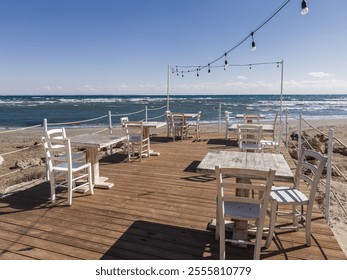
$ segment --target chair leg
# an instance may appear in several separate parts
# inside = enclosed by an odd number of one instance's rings
[[[225,260],[225,226],[224,219],[220,221],[219,222],[219,239],[220,247],[219,245],[220,255],[220,260]]]
[[[274,231],[276,223],[277,214],[276,213],[278,209],[278,205],[276,201],[274,201],[271,203],[270,210],[270,219],[268,236],[265,244],[265,248],[269,248],[270,245],[272,241],[274,233]]]
[[[55,193],[56,183],[55,174],[50,174],[50,181],[51,197],[51,201],[54,202],[55,202]]]
[[[94,195],[94,193],[93,186],[94,188],[92,181],[92,174],[91,169],[91,165],[89,162],[88,166],[88,170],[87,168],[88,175],[89,189],[92,195]]]
[[[73,187],[72,174],[69,174],[68,177],[68,205],[72,205],[72,197]]]
[[[263,228],[264,224],[262,221],[260,224],[258,220],[256,224],[258,230],[257,230],[255,242],[254,252],[253,259],[255,260],[259,260],[260,258],[261,244],[263,232]]]
[[[305,225],[306,242],[307,247],[308,246],[311,246],[311,224],[312,208],[310,211],[307,206],[307,211]]]

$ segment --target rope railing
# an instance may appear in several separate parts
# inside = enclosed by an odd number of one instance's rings
[[[36,125],[27,127],[21,128],[10,130],[6,130],[0,131],[0,134],[2,134],[14,132],[21,131],[34,128],[38,127],[42,127],[42,124],[40,124]]]
[[[135,112],[132,112],[124,114],[125,113],[121,114],[111,114],[112,117],[120,117],[133,115],[138,114],[145,111],[145,109],[140,110]]]
[[[164,108],[167,108],[167,105],[157,108],[147,108],[148,111],[151,111],[160,110]]]
[[[164,114],[154,117],[148,117],[147,120],[152,120],[161,118],[167,115],[166,114],[165,112]]]
[[[329,143],[328,144],[328,158],[327,171],[326,182],[322,178],[320,181],[325,187],[325,210],[324,208],[325,213],[325,217],[328,223],[330,218],[330,192],[334,196],[339,206],[347,215],[347,211],[345,207],[339,199],[337,193],[330,187],[334,185],[331,179],[332,173],[334,171],[345,181],[347,182],[347,177],[333,162],[333,147],[334,143],[338,143],[347,149],[347,145],[342,142],[341,140],[334,136],[334,130],[330,128],[329,130],[329,134],[323,132],[301,116],[301,114],[299,119],[293,116],[287,109],[287,113],[294,119],[299,121],[299,126],[298,130],[300,135],[298,135],[298,144],[296,148],[299,150],[300,145],[302,145],[301,138],[307,146],[312,150],[316,150],[312,145],[304,133],[303,134],[304,129],[302,128],[303,124],[310,129],[328,138]],[[294,146],[295,144],[294,140],[293,142]],[[290,129],[292,127],[289,125]]]
[[[60,125],[68,125],[82,123],[90,122],[101,119],[108,117],[108,115],[103,115],[105,116],[102,116],[90,119],[83,120],[71,122],[67,122],[53,123],[47,123],[47,125],[53,125],[51,126],[55,125],[53,126]]]

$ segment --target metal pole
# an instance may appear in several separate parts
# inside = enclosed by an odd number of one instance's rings
[[[284,69],[284,60],[282,60],[281,63],[281,81],[280,98],[280,123],[282,123],[282,118],[283,102],[283,85]]]
[[[108,111],[109,125],[109,134],[112,135],[112,118],[111,111]]]
[[[219,124],[218,131],[220,134],[221,130],[221,101],[219,104]]]
[[[298,157],[298,161],[300,159],[302,144],[302,114],[300,113],[299,121],[299,125],[298,140],[298,149],[297,153]]]
[[[333,155],[333,151],[334,133],[334,129],[330,128],[329,131],[328,153],[327,169],[326,180],[326,187],[325,206],[325,218],[327,223],[329,223],[330,202],[330,197],[331,179],[332,165]]]
[[[149,107],[145,106],[145,120],[147,123],[148,115],[148,108]]]
[[[169,104],[170,88],[170,65],[168,64],[167,80],[167,111],[170,111]]]
[[[289,133],[288,128],[288,111],[286,108],[285,112],[286,110],[286,127],[285,125],[286,133],[286,148],[288,148],[288,131]]]

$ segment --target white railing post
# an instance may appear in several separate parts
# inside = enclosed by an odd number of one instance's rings
[[[145,107],[145,120],[147,123],[148,115],[148,109],[146,105]]]
[[[111,111],[108,111],[109,126],[109,133],[111,136],[112,132],[112,118]]]
[[[299,119],[299,123],[298,138],[298,152],[297,150],[298,159],[300,159],[302,144],[302,114],[300,113]]]
[[[326,186],[325,205],[325,218],[327,223],[329,223],[330,207],[330,198],[331,180],[332,170],[333,150],[334,135],[334,131],[331,127],[329,130],[328,153],[327,169],[326,174]]]
[[[218,131],[220,134],[221,130],[221,108],[222,104],[220,101],[219,106],[219,122]]]
[[[289,142],[288,135],[289,131],[288,130],[288,111],[286,108],[285,112],[286,110],[286,124],[285,128],[286,138],[285,142],[286,140],[286,148],[288,148],[288,140]]]
[[[45,117],[43,120],[43,126],[45,131],[49,130],[48,129],[47,119]]]

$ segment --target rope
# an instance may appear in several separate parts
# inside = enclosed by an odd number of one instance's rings
[[[95,134],[105,131],[105,130],[109,130],[108,126],[107,128],[102,129],[92,133],[90,134]]]
[[[1,175],[0,174],[0,178],[4,177],[8,175],[10,175],[16,173],[20,171],[20,169],[17,169],[17,170]]]
[[[336,192],[332,190],[331,191],[331,192],[334,196],[340,206],[347,216],[347,212],[339,198],[337,196]],[[321,179],[321,183],[326,187],[326,183],[322,180]]]
[[[112,117],[127,116],[137,114],[145,111],[145,109],[142,109],[142,110],[135,112],[133,112],[125,114],[111,114]]]
[[[36,125],[28,127],[21,128],[12,130],[8,130],[0,131],[0,135],[1,134],[12,132],[20,131],[32,128],[40,127],[43,125],[41,124],[37,125]]]
[[[17,150],[16,150],[9,152],[1,154],[0,154],[1,156],[5,156],[11,154],[12,154],[23,151],[30,149],[32,147],[28,147],[24,148],[21,149]],[[39,144],[35,145],[36,146],[42,145],[42,143],[37,143]]]
[[[157,108],[147,108],[148,111],[159,110],[167,107],[165,104],[164,106]]]
[[[148,118],[147,119],[149,120],[156,119],[166,116],[166,113],[163,114],[159,116]]]
[[[48,124],[47,122],[47,125],[67,125],[72,124],[83,123],[97,120],[108,117],[108,115],[105,115],[103,116],[91,119],[84,120],[72,122],[54,123],[50,123]]]

